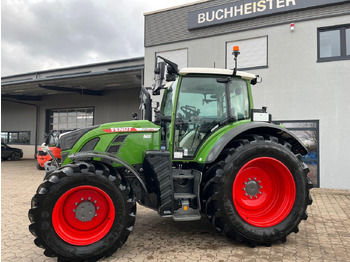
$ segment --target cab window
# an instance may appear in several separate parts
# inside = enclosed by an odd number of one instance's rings
[[[211,131],[219,122],[228,117],[226,102],[226,88],[225,83],[221,83],[217,82],[215,77],[183,77],[181,83],[180,90],[176,112],[175,130],[174,139],[174,151],[181,155],[190,157],[194,155],[197,149],[201,143]]]

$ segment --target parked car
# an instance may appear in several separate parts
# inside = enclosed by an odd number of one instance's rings
[[[52,152],[56,159],[60,162],[61,156],[61,150],[59,146],[59,141],[58,139],[60,134],[71,131],[69,130],[52,130],[46,137],[44,143],[49,146],[49,150]],[[50,155],[43,151],[41,147],[39,147],[38,152],[36,157],[37,159],[37,169],[42,170],[44,169],[44,164],[52,159]]]
[[[23,157],[23,153],[22,149],[16,148],[11,147],[5,144],[6,143],[1,143],[1,158],[2,160],[6,160],[10,158],[15,161],[19,160]]]

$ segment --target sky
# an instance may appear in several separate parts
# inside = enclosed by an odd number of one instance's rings
[[[81,65],[92,63],[139,57],[144,55],[144,17],[142,13],[193,2],[197,0],[1,0],[1,76],[6,76],[57,68]]]

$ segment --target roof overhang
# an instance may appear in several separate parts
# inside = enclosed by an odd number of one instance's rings
[[[33,101],[40,101],[44,96],[72,93],[78,93],[84,95],[95,95],[100,96],[111,90],[135,88],[139,88],[142,82],[144,65],[144,57],[115,61],[65,68],[42,71],[18,75],[3,77],[1,79],[1,90],[2,98],[11,99]]]

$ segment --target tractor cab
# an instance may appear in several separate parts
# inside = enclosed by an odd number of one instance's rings
[[[250,121],[253,107],[253,103],[250,85],[257,83],[257,76],[252,74],[237,71],[237,70],[202,68],[185,68],[179,71],[176,64],[162,57],[157,57],[165,61],[163,62],[156,62],[155,75],[155,83],[153,87],[153,95],[159,95],[161,89],[164,89],[162,102],[159,110],[155,109],[155,123],[162,127],[162,149],[172,152],[172,159],[185,160],[190,160],[195,158],[200,148],[212,135],[216,131],[229,124],[234,123],[242,123]],[[165,79],[169,81],[165,86],[162,82],[164,78],[165,67],[166,63],[168,72]]]

